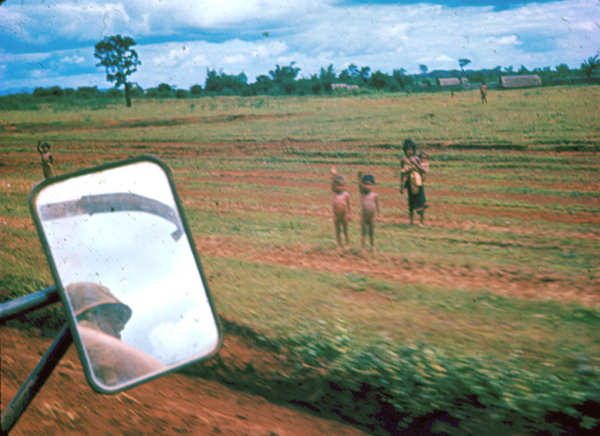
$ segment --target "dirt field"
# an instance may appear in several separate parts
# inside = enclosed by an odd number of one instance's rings
[[[366,433],[348,424],[321,417],[304,409],[270,403],[259,395],[242,392],[219,383],[181,374],[172,374],[117,395],[105,396],[93,392],[86,381],[75,349],[73,345],[50,378],[12,431],[10,435],[170,435],[174,434],[278,436],[293,435],[335,435],[358,436]],[[1,330],[2,363],[1,368],[1,385],[2,410],[4,410],[38,360],[52,342],[51,338],[41,336],[37,329],[20,330],[3,326]],[[221,352],[221,359],[228,356],[255,361],[255,352],[229,335]]]
[[[359,253],[358,215],[352,223],[352,249],[347,252],[335,250],[330,211],[329,169],[334,163],[352,173],[367,166],[360,159],[337,162],[326,154],[352,148],[357,153],[374,149],[375,144],[302,142],[138,142],[71,140],[54,146],[58,172],[71,171],[146,153],[156,154],[172,166],[185,213],[230,223],[248,216],[261,222],[257,227],[287,223],[298,217],[311,225],[312,241],[285,234],[283,243],[266,241],[227,229],[213,233],[193,230],[197,250],[201,258],[228,261],[345,277],[355,275],[392,284],[488,293],[511,300],[543,303],[549,301],[589,308],[592,314],[600,308],[600,273],[598,261],[588,261],[591,252],[600,254],[599,179],[593,176],[600,168],[597,153],[555,153],[551,147],[523,152],[502,151],[511,165],[524,156],[536,165],[525,170],[528,191],[524,191],[521,170],[499,165],[484,174],[507,179],[471,180],[465,189],[454,188],[470,173],[459,168],[432,174],[427,192],[432,206],[428,213],[424,253],[407,254],[398,245],[363,254]],[[336,385],[313,396],[294,380],[278,387],[268,383],[270,373],[287,374],[292,367],[306,365],[284,349],[273,351],[254,340],[252,328],[260,334],[272,326],[266,323],[255,326],[224,313],[225,344],[215,359],[113,396],[96,395],[87,384],[73,346],[15,428],[13,435],[64,434],[68,435],[217,434],[269,436],[300,435],[492,435],[497,436],[578,434],[593,435],[561,413],[547,420],[553,431],[530,433],[527,421],[516,417],[490,425],[485,414],[458,420],[441,412],[417,419],[399,434],[397,415],[383,396],[365,386],[362,392],[337,391]],[[7,206],[0,209],[0,240],[6,260],[26,263],[30,269],[44,260],[32,220],[26,217],[26,196],[41,172],[37,154],[24,150],[2,154],[0,149],[0,193]],[[52,340],[53,328],[38,328],[13,322],[1,328],[1,404],[4,409]],[[388,164],[390,155],[373,159],[383,211],[379,227],[389,239],[414,231],[408,224],[405,195],[398,195],[398,168]],[[366,307],[358,316],[401,305],[378,289],[367,286],[359,292],[340,293],[343,307]],[[466,338],[481,333],[495,335],[494,324],[465,323],[454,311],[438,330],[425,331],[433,336],[444,328]],[[552,163],[557,180],[544,179],[544,163],[534,163],[537,158],[567,158],[567,163]],[[219,294],[219,280],[205,267],[217,306],[231,294]],[[291,150],[323,154],[324,158],[314,162],[307,158],[296,166]],[[459,257],[471,247],[489,249],[490,258],[468,261],[469,254]],[[577,256],[593,266],[579,269],[570,264],[560,269],[558,262]],[[443,154],[448,150],[438,143],[424,146],[434,154]],[[110,128],[136,129],[132,121],[114,122]],[[505,264],[513,254],[531,258],[519,264]],[[61,127],[21,133],[61,134]],[[400,319],[391,328],[419,330]],[[354,409],[336,406],[353,394]],[[327,239],[320,240],[321,230],[314,222],[327,224]],[[86,134],[94,129],[68,129],[70,135]],[[580,176],[570,168],[570,155],[575,167],[593,177]],[[447,250],[438,258],[434,257],[437,242]],[[353,204],[358,208],[358,192],[352,185]],[[600,344],[597,332],[582,332],[596,337],[594,344]],[[0,287],[2,301],[11,296]],[[265,160],[271,156],[277,163],[270,167]],[[587,411],[587,415],[600,420],[600,414]],[[539,253],[541,266],[530,259]],[[183,124],[195,124],[199,119],[191,118]],[[158,131],[162,126],[141,126]],[[164,129],[180,125],[171,121]],[[512,170],[520,177],[509,179]],[[445,162],[434,163],[444,170]],[[13,134],[5,125],[4,134]]]

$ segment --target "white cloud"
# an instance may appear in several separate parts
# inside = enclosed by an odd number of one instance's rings
[[[80,64],[85,62],[85,58],[81,56],[74,55],[72,56],[66,56],[60,59],[60,62],[71,64]]]
[[[37,69],[29,71],[29,76],[33,79],[37,79],[49,76],[50,74],[50,72],[46,70],[42,69]]]
[[[0,53],[0,62],[5,63],[12,63],[17,64],[35,62],[41,62],[52,57],[52,53],[26,53],[20,54],[4,53]]]
[[[453,59],[445,55],[443,55],[436,58],[437,63],[438,62],[455,62],[455,59]]]
[[[179,65],[190,57],[189,53],[186,53],[186,50],[180,49],[175,50],[171,49],[169,52],[160,55],[152,59],[155,66],[163,68],[172,67]]]
[[[237,54],[238,55],[227,56],[223,57],[223,62],[227,65],[232,65],[241,64],[245,62],[247,58],[243,55]]]
[[[494,44],[508,46],[513,46],[523,44],[517,39],[519,38],[515,35],[511,35],[509,36],[501,37],[497,39],[495,38],[490,38],[490,44]]]
[[[522,3],[519,7],[496,12],[492,6],[474,7],[450,7],[428,4],[366,4],[348,3],[341,0],[318,0],[307,2],[292,0],[179,0],[82,1],[70,3],[56,0],[47,0],[43,3],[2,5],[4,15],[0,17],[0,46],[9,48],[13,40],[53,49],[64,41],[90,48],[105,36],[118,33],[131,36],[139,43],[136,49],[142,62],[135,79],[144,87],[154,87],[159,83],[176,82],[182,88],[204,81],[206,68],[237,74],[244,71],[251,82],[258,74],[266,74],[277,65],[286,65],[294,61],[301,70],[300,75],[307,77],[332,63],[338,71],[350,63],[389,73],[394,69],[404,68],[410,73],[419,72],[418,64],[425,62],[429,69],[459,67],[455,59],[468,58],[473,69],[525,64],[529,68],[567,64],[574,68],[598,50],[600,11],[598,2],[590,0],[568,0],[545,3]],[[0,61],[12,65],[18,58],[0,52]],[[82,54],[92,69],[91,57]]]
[[[160,323],[157,327],[152,330],[148,336],[152,347],[152,355],[166,364],[171,364],[187,358],[193,357],[198,358],[204,356],[215,349],[218,339],[218,332],[210,308],[207,304],[188,313],[182,317],[181,321],[177,323],[169,322]]]
[[[136,48],[142,63],[133,77],[144,88],[154,87],[161,83],[168,83],[186,89],[195,84],[204,84],[207,68],[235,75],[244,72],[252,82],[257,75],[268,74],[269,69],[274,69],[280,54],[289,49],[285,44],[265,40],[255,43],[249,43],[237,39],[221,43],[212,43],[201,41],[187,41],[175,44],[163,44],[141,45]],[[152,63],[155,68],[144,68],[144,59]]]

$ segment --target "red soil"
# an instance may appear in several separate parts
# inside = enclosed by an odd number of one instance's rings
[[[30,435],[169,435],[180,434],[203,435],[253,435],[257,436],[280,435],[335,435],[358,436],[368,434],[347,424],[324,418],[300,409],[274,404],[257,395],[237,391],[219,383],[177,373],[169,375],[113,396],[98,395],[87,384],[76,352],[73,345],[11,432],[13,436]],[[7,327],[0,328],[2,356],[1,373],[1,405],[4,410],[53,339],[40,336],[36,329],[25,331]],[[222,360],[235,355],[235,360],[257,362],[266,361],[260,350],[249,347],[239,338],[227,334],[220,356]]]
[[[366,434],[357,428],[285,405],[274,404],[257,395],[233,390],[225,385],[180,373],[170,375],[114,396],[105,396],[94,393],[86,382],[75,350],[71,349],[14,429],[13,435],[66,434],[123,434],[272,435],[355,435]],[[241,238],[196,235],[195,240],[199,252],[207,255],[310,270],[362,274],[405,283],[418,283],[444,287],[449,285],[470,289],[489,289],[498,294],[518,298],[575,301],[588,306],[600,307],[599,278],[561,276],[556,272],[508,268],[492,271],[455,266],[409,268],[411,261],[401,256],[377,253],[364,257],[354,252],[345,253],[305,246],[264,249]],[[599,224],[600,220],[595,213],[575,213],[538,209],[511,211],[462,204],[438,204],[434,206],[452,214],[499,218],[499,224],[490,225],[474,222],[436,218],[434,213],[427,219],[431,227],[508,231],[514,234],[529,234],[528,229],[509,226],[511,218],[573,224],[566,234],[569,238],[600,243],[600,233],[582,233],[575,224]],[[283,198],[256,198],[256,211],[329,218],[328,167],[323,165],[323,181],[309,182],[305,179],[316,177],[314,172],[278,173],[259,169],[250,174],[224,170],[200,176],[207,180],[234,185],[246,183],[305,188],[310,185],[324,193],[321,197],[311,199],[311,205],[288,205]],[[77,162],[76,168],[92,166],[101,161],[122,159],[130,156],[131,149],[159,154],[167,160],[173,157],[222,156],[230,152],[239,155],[255,155],[262,150],[287,148],[290,144],[167,144],[150,147],[146,144],[129,145],[127,152],[121,151],[119,143],[95,145],[96,154],[76,153],[78,144],[65,144],[59,160]],[[4,409],[51,342],[51,338],[42,337],[37,329],[21,330],[1,326],[1,404]],[[243,337],[228,332],[218,358],[242,369],[248,362],[264,374],[273,368],[285,371],[285,358],[255,347]],[[239,207],[233,200],[242,194],[233,189],[210,194],[196,190],[179,188],[184,206],[212,207],[215,213],[250,210],[253,206]],[[10,174],[30,167],[41,173],[38,160],[17,156],[0,165],[0,175],[8,181]],[[379,188],[380,195],[385,196],[387,209],[404,210],[405,199],[393,188]],[[506,195],[493,198],[542,205],[555,200],[531,195]],[[0,217],[0,232],[3,227],[34,230],[32,220]],[[405,214],[383,214],[383,223],[398,225],[402,232],[407,220]],[[599,200],[587,197],[561,199],[563,205],[587,204],[597,206]],[[381,169],[379,179],[391,183],[395,178],[394,169]],[[373,299],[382,298],[368,289],[352,298]],[[575,185],[569,188],[585,192],[590,186]],[[455,198],[468,197],[459,193],[451,193]]]

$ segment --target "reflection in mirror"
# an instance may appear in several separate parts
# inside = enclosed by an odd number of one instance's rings
[[[77,327],[75,338],[80,341],[83,363],[91,377],[92,386],[101,391],[117,391],[145,379],[215,353],[220,343],[217,322],[188,238],[185,232],[168,177],[160,165],[152,161],[141,161],[59,181],[42,187],[33,198],[33,208],[47,244],[47,250]]]

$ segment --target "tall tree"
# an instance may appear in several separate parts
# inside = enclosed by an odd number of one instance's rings
[[[472,62],[468,59],[458,59],[459,65],[461,69],[463,72],[464,74],[464,67],[471,63]]]
[[[95,66],[105,66],[108,82],[115,82],[115,89],[124,84],[126,103],[127,107],[131,107],[131,101],[130,94],[131,84],[128,80],[128,76],[137,71],[137,66],[141,64],[138,58],[137,52],[130,47],[137,45],[131,37],[123,37],[119,35],[107,37],[96,44],[94,56],[101,61]]]
[[[568,78],[571,77],[571,71],[567,64],[564,64],[564,63],[557,66],[556,67],[557,76],[562,79]]]
[[[362,67],[361,67],[359,74],[359,78],[365,83],[369,80],[371,72],[370,74],[370,70],[371,71],[370,67],[366,66]]]
[[[296,84],[295,80],[301,68],[295,67],[294,68],[295,62],[291,62],[289,66],[285,66],[281,67],[277,64],[275,70],[270,70],[269,74],[276,85],[287,94],[295,92],[296,88]]]
[[[583,62],[581,66],[581,70],[587,78],[590,78],[596,74],[600,72],[600,60],[598,59],[599,55],[588,58],[588,60]]]
[[[204,88],[206,92],[213,92],[219,94],[239,94],[247,85],[247,76],[243,72],[237,75],[229,75],[220,71],[218,73],[214,70],[207,68],[207,75]]]
[[[341,71],[339,75],[339,80],[348,84],[365,84],[369,81],[370,73],[370,67],[361,67],[360,69],[354,64],[350,64],[347,68]],[[330,64],[331,72],[335,75],[333,71],[333,66]]]
[[[406,84],[405,79],[405,75],[406,71],[403,67],[399,69],[394,69],[393,72],[392,76],[393,78],[398,84],[401,88],[404,88]]]
[[[423,75],[425,75],[428,71],[428,67],[426,65],[422,64],[420,64],[419,67]]]
[[[275,70],[270,70],[269,73],[273,81],[279,84],[290,80],[295,80],[301,68],[295,67],[294,68],[295,62],[291,62],[289,66],[285,66],[281,67],[277,64]]]
[[[336,80],[336,75],[333,64],[331,64],[326,68],[320,67],[319,78],[323,86],[323,89],[327,92],[332,92],[332,83]]]
[[[319,76],[320,80],[326,83],[331,83],[336,79],[336,75],[335,70],[333,64],[330,64],[327,68],[321,67],[320,70]]]
[[[369,79],[369,86],[373,87],[378,90],[382,90],[386,88],[390,81],[390,77],[386,74],[378,70],[372,74]]]

